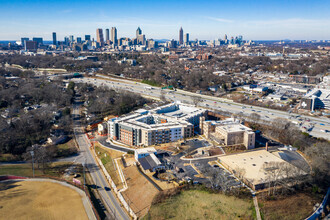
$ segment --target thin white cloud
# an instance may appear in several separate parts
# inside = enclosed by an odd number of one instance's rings
[[[289,19],[285,19],[265,20],[254,20],[246,21],[245,24],[250,25],[262,25],[269,26],[267,25],[276,26],[287,26],[285,27],[292,26],[307,26],[311,25],[318,26],[329,26],[330,24],[330,20],[322,19],[310,19],[294,18],[290,18]]]
[[[211,17],[204,17],[206,18],[210,20],[211,20],[224,23],[232,23],[235,21],[233,20],[225,19],[221,18]]]

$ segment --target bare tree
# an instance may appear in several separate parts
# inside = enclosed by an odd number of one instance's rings
[[[202,98],[199,96],[192,96],[191,98],[193,102],[193,103],[196,107],[201,101],[202,103]]]
[[[41,163],[42,166],[42,170],[44,174],[45,171],[46,163],[51,161],[52,155],[52,151],[49,150],[48,147],[44,146],[36,145],[32,145],[32,146],[27,148],[26,152],[23,156],[24,159],[29,161],[32,160],[31,151],[34,152],[34,162],[37,163],[38,169]]]
[[[160,100],[164,102],[166,102],[165,92],[166,91],[162,90],[160,92]]]
[[[206,176],[210,183],[212,189],[220,190],[225,193],[229,192],[231,189],[231,187],[228,181],[228,179],[217,170],[207,165],[200,167],[200,171]]]
[[[259,114],[255,113],[253,113],[250,115],[250,119],[251,119],[253,123],[258,123],[260,119],[261,118]]]
[[[282,193],[291,192],[295,190],[294,187],[308,180],[308,176],[306,172],[305,172],[301,169],[286,162],[271,162],[266,164],[264,164],[261,169],[264,173],[266,177],[266,181],[268,182],[269,192],[268,190],[269,195],[273,195],[277,194],[280,189]]]

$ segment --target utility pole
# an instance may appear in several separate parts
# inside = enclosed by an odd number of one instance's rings
[[[35,177],[34,166],[34,152],[35,151],[31,150],[30,153],[32,157],[32,163],[33,175],[33,179]]]

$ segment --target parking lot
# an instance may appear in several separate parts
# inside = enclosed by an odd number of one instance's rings
[[[241,186],[241,182],[235,178],[232,174],[223,168],[218,165],[210,165],[209,162],[218,160],[217,158],[213,158],[193,160],[182,160],[181,157],[186,155],[195,150],[202,147],[211,146],[206,140],[193,139],[188,141],[183,144],[190,147],[178,154],[174,155],[170,152],[160,151],[161,155],[159,155],[160,160],[166,164],[166,168],[179,180],[191,181],[195,184],[201,183],[202,184],[209,184],[210,182],[208,178],[202,178],[198,172],[205,176],[209,175],[210,173],[215,171],[224,181],[228,185],[231,187]]]

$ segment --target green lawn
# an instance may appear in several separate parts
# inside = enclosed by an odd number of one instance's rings
[[[227,196],[222,194],[210,193],[205,191],[199,190],[190,190],[182,192],[178,195],[169,198],[160,204],[152,205],[150,210],[148,214],[143,219],[181,219],[227,219],[253,219],[254,213],[254,208],[253,204],[252,199],[240,199],[236,197],[232,196]]]

